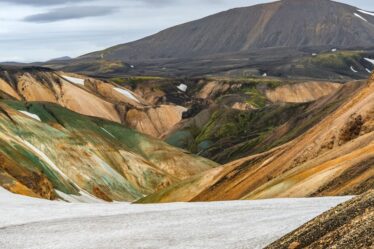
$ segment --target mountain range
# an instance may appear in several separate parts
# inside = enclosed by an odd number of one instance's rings
[[[51,199],[60,198],[76,198],[80,195],[89,195],[106,200],[137,200],[141,202],[200,201],[360,194],[373,187],[372,155],[373,111],[373,79],[340,84],[325,82],[284,82],[254,79],[250,81],[206,80],[190,80],[183,83],[161,79],[142,79],[141,84],[126,85],[95,79],[90,77],[42,68],[27,68],[3,67],[0,71],[2,146],[0,151],[3,159],[1,185],[14,192]],[[194,155],[185,150],[210,158],[216,162]],[[165,139],[169,145],[158,139]]]
[[[348,81],[352,78],[367,77],[374,63],[369,51],[374,38],[374,14],[351,6],[326,0],[284,0],[276,2],[231,10],[171,28],[138,41],[82,56],[77,59],[62,58],[48,62],[52,68],[35,66],[9,65],[0,67],[0,87],[4,134],[3,160],[10,162],[3,167],[3,187],[51,199],[58,198],[58,193],[79,194],[79,190],[106,200],[138,200],[145,202],[225,200],[330,195],[360,194],[372,187],[371,149],[373,80]],[[144,70],[137,64],[170,60],[189,61],[212,58],[231,58],[255,53],[270,59],[288,57],[293,64],[303,62],[305,67],[282,66],[289,76],[271,76],[271,71],[261,71],[262,75],[243,77],[231,77],[219,75],[209,77],[175,78],[123,75],[121,70],[126,67],[130,70]],[[85,167],[75,168],[77,150],[85,154],[79,160],[88,167],[97,167],[101,173],[87,173]],[[92,71],[92,75],[104,74],[99,77],[58,70],[62,68],[81,72]],[[256,66],[279,67],[266,60],[255,61]],[[102,180],[104,173],[117,180],[113,184]],[[25,156],[19,163],[12,161],[16,153]],[[312,79],[314,72],[327,79]],[[45,137],[55,137],[47,147]],[[57,153],[61,147],[66,148],[66,154]],[[30,161],[38,170],[29,170]],[[112,75],[113,67],[119,74]],[[327,70],[322,73],[316,67]],[[333,80],[327,80],[334,72]],[[123,159],[127,162],[124,170]]]

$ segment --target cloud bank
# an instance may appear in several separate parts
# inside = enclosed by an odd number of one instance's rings
[[[114,7],[109,7],[101,6],[103,7],[96,6],[98,7],[88,6],[77,6],[75,7],[66,7],[53,9],[48,12],[28,16],[23,19],[24,21],[28,22],[41,23],[45,23],[54,22],[73,19],[78,19],[90,17],[95,17],[108,15],[114,13],[117,9]]]

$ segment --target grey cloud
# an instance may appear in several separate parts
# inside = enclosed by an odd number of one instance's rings
[[[0,0],[0,3],[4,3],[19,4],[25,5],[40,6],[46,6],[59,5],[69,3],[75,3],[86,2],[90,0]]]
[[[157,6],[168,5],[172,3],[174,4],[178,4],[178,1],[174,0],[175,1],[171,0],[160,0],[156,1],[152,0],[140,0],[140,2],[142,2],[146,4],[153,5]]]
[[[157,7],[172,6],[172,5],[177,6],[181,4],[185,0],[128,0],[134,2],[136,1],[141,2],[144,4],[153,6]],[[221,0],[199,0],[198,2],[202,3],[217,4],[224,2]]]
[[[71,4],[94,1],[92,0],[0,0],[0,3],[10,3],[14,5],[21,5],[42,6],[51,6],[56,5]],[[160,6],[172,4],[176,4],[180,1],[178,0],[126,0],[110,0],[112,1],[104,0],[96,0],[96,2],[100,2],[104,3],[107,2],[128,3],[132,3],[136,2],[154,6]]]
[[[56,8],[49,11],[49,12],[37,14],[26,17],[22,20],[27,22],[42,23],[47,23],[60,21],[74,19],[79,19],[88,17],[92,17],[103,16],[111,14],[115,12],[117,8],[104,6],[100,7],[90,6],[78,6],[76,7],[72,7]]]

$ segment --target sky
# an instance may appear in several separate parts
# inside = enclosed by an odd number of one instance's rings
[[[205,16],[236,7],[248,6],[260,3],[273,2],[269,0],[142,0],[0,0],[0,61],[10,61],[27,62],[42,61],[65,56],[75,57],[87,53],[107,48],[111,46],[139,39],[175,25],[201,18]],[[365,10],[374,11],[374,0],[340,0],[339,1],[353,5]]]

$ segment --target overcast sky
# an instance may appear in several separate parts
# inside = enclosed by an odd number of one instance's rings
[[[26,62],[46,60],[63,56],[75,57],[85,53],[103,49],[115,45],[138,39],[174,25],[189,21],[232,8],[253,5],[258,3],[271,2],[270,0],[146,0],[0,0],[0,61],[21,61]],[[344,2],[368,10],[374,10],[374,0],[340,0]]]

